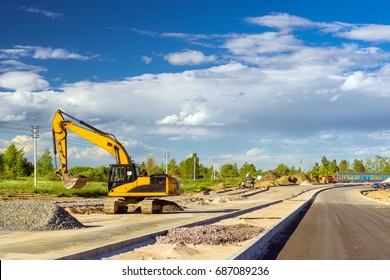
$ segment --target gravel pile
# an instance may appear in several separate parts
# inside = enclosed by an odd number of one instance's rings
[[[156,236],[157,243],[164,244],[174,244],[180,242],[197,245],[213,245],[236,244],[246,240],[248,240],[258,235],[265,230],[263,229],[265,228],[253,226],[246,224],[238,224],[234,225],[207,225],[191,227],[171,228],[165,236]]]
[[[19,200],[17,201],[6,202],[0,203],[0,230],[17,231],[40,231],[63,230],[85,228],[82,224],[61,207],[54,203],[42,201],[28,200]]]

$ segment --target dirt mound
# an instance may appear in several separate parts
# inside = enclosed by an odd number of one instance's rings
[[[260,180],[260,182],[269,181],[274,181],[280,178],[281,177],[278,173],[274,172],[269,172],[263,176]]]
[[[280,177],[280,178],[275,180],[276,183],[280,185],[287,185],[296,184],[297,180],[297,178],[285,175],[285,176]]]
[[[164,244],[174,244],[178,243],[193,244],[212,245],[235,244],[243,241],[248,240],[264,231],[264,228],[243,224],[237,224],[235,225],[206,225],[190,227],[183,227],[170,229],[166,235],[156,237],[157,243]]]
[[[54,203],[34,200],[20,200],[16,201],[6,202],[0,203],[0,230],[19,231],[42,231],[61,230],[85,228],[82,224],[61,207]]]
[[[312,184],[311,180],[306,180],[301,183],[299,184],[302,185],[311,185]]]
[[[305,173],[302,172],[295,174],[291,177],[296,178],[296,184],[300,184],[304,182],[305,181],[310,182],[311,184],[311,180]]]

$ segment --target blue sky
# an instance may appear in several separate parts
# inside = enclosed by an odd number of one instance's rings
[[[377,155],[389,156],[390,127],[388,121],[390,114],[390,23],[388,1],[302,1],[298,0],[222,1],[149,1],[145,0],[123,1],[16,1],[4,0],[0,5],[0,153],[12,143],[24,148],[26,156],[32,160],[31,125],[40,126],[39,153],[52,148],[50,127],[52,116],[58,108],[103,130],[113,133],[124,145],[135,161],[141,162],[151,155],[162,163],[166,152],[179,163],[196,151],[205,166],[211,166],[215,158],[219,164],[249,162],[261,169],[275,168],[279,163],[308,169],[324,155],[331,159],[352,161]],[[70,165],[106,166],[114,161],[110,155],[80,138],[72,135],[69,150]]]

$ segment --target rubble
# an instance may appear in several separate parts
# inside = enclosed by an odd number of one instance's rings
[[[265,228],[244,224],[237,224],[235,225],[206,225],[190,227],[183,227],[170,229],[166,235],[156,237],[157,243],[162,244],[174,244],[179,243],[199,245],[213,245],[236,244],[250,239],[258,235],[265,230]]]
[[[62,208],[55,203],[35,200],[19,200],[17,201],[4,202],[0,203],[0,230],[15,231],[40,231],[63,230],[84,228],[84,226],[76,219]]]

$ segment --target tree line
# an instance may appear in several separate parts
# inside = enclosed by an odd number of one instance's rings
[[[239,177],[242,178],[248,174],[253,177],[260,176],[270,172],[277,172],[280,176],[287,175],[292,175],[304,171],[293,166],[288,166],[282,163],[272,170],[265,170],[257,169],[254,164],[246,162],[240,167],[235,163],[227,163],[219,167],[215,165],[208,167],[202,164],[196,152],[192,156],[178,163],[172,158],[165,167],[164,163],[158,164],[154,158],[150,156],[140,164],[140,169],[146,171],[149,175],[154,174],[162,174],[168,171],[168,174],[183,178],[211,178],[212,174],[220,175],[224,178],[228,177],[233,178]],[[390,158],[376,155],[375,157],[369,157],[362,160],[355,159],[352,163],[346,160],[341,160],[338,164],[336,159],[330,160],[325,156],[322,156],[321,161],[314,164],[311,170],[305,172],[308,176],[325,175],[335,174],[340,171],[361,172],[369,172],[390,173]],[[30,162],[25,158],[23,149],[17,149],[16,144],[12,144],[2,153],[0,153],[0,179],[14,179],[24,177],[32,176],[34,171],[33,163]],[[92,181],[104,181],[108,179],[108,168],[101,166],[96,168],[79,166],[76,166],[69,169],[70,174],[84,175]],[[37,176],[52,180],[59,178],[54,174],[53,159],[49,150],[46,150],[39,158],[37,162]]]

